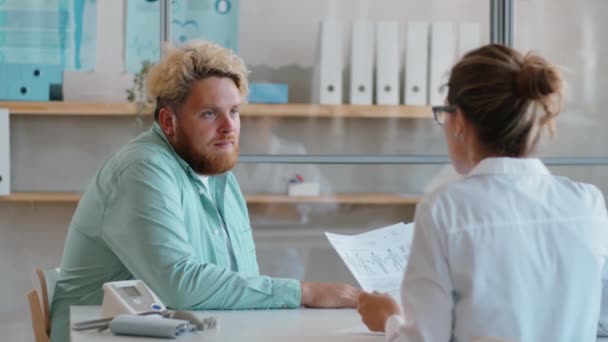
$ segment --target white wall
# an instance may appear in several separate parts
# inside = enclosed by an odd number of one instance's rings
[[[405,42],[405,22],[413,20],[467,22],[480,22],[483,42],[489,42],[489,2],[472,0],[450,1],[382,0],[378,1],[358,0],[333,0],[289,1],[268,0],[264,1],[241,1],[240,53],[252,70],[251,77],[252,81],[271,81],[288,83],[290,87],[290,102],[311,102],[312,67],[316,64],[319,29],[319,24],[322,19],[329,17],[339,18],[343,25],[343,48],[346,82],[348,78],[351,24],[356,18],[365,18],[373,22],[384,20],[395,20],[402,23],[401,41],[401,53]],[[342,89],[349,89],[346,83]]]
[[[267,0],[263,1],[241,1],[242,18],[240,32],[241,36],[240,51],[246,62],[251,65],[270,65],[274,67],[294,64],[306,67],[314,66],[320,20],[327,17],[335,17],[347,24],[360,17],[366,18],[371,21],[394,20],[404,23],[413,20],[423,20],[432,21],[447,20],[457,22],[473,21],[482,23],[483,39],[488,42],[489,2],[472,0],[450,1],[386,0],[374,1],[340,0],[282,1],[277,0]],[[350,32],[347,26],[344,33]]]
[[[149,126],[150,119],[116,118],[22,117],[14,117],[11,125],[12,187],[13,191],[82,191],[104,159],[128,140]],[[599,38],[608,25],[601,26],[601,13],[606,13],[606,2],[602,0],[591,1],[588,9],[568,5],[570,0],[544,1],[536,13],[545,14],[543,23],[553,28],[533,30],[540,37],[527,43],[527,47],[539,48],[571,69],[568,75],[577,98],[571,112],[561,119],[564,126],[549,153],[554,155],[605,154],[608,137],[603,131],[607,119],[598,111],[608,104],[598,91],[606,88],[606,80],[598,78],[607,73],[608,64],[599,63],[607,51]],[[288,82],[290,86],[290,100],[294,102],[310,102],[311,71],[315,58],[319,20],[332,13],[349,22],[361,12],[360,3],[354,0],[327,1],[243,0],[241,4],[241,54],[252,70],[251,79]],[[347,231],[357,231],[412,218],[412,208],[395,206],[377,207],[367,206],[319,207],[301,206],[253,206],[252,214],[263,270],[280,275],[302,272],[306,278],[320,280],[340,279],[352,282],[352,278],[323,240],[322,231],[330,226]],[[30,273],[34,266],[51,267],[59,264],[66,231],[75,206],[71,204],[0,204],[0,300],[3,304],[0,314],[0,335],[8,341],[33,340],[25,296],[30,287]],[[284,119],[280,120],[246,119],[243,124],[243,153],[262,153],[270,150],[264,138],[267,133],[291,144],[296,144],[310,153],[394,153],[445,154],[441,131],[428,120],[351,119],[337,120]],[[438,168],[431,166],[328,166],[317,169],[335,191],[419,191]],[[454,1],[378,0],[368,2],[366,14],[370,19],[427,20],[481,21],[486,42],[489,10],[487,1],[470,0]],[[272,260],[276,255],[272,250],[286,241],[299,248],[281,252],[297,261],[308,260],[311,267],[305,270],[279,268]],[[599,168],[553,168],[557,172],[600,183],[606,191],[605,167]],[[255,182],[256,164],[238,168],[245,192],[262,191],[277,184]],[[539,25],[536,16],[522,14],[521,27]],[[597,139],[593,144],[579,138],[581,130]],[[559,25],[584,17],[580,25]],[[559,36],[559,45],[548,40]],[[593,42],[587,42],[590,31]],[[525,31],[517,37],[526,38]]]

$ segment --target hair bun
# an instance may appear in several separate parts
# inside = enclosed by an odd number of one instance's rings
[[[561,87],[561,78],[558,71],[544,59],[542,57],[532,54],[528,54],[523,58],[522,66],[517,78],[517,86],[518,94],[523,97],[534,100],[537,100],[552,94],[558,92]]]

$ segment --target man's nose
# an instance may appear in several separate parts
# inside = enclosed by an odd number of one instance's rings
[[[233,132],[235,129],[236,123],[236,119],[231,117],[228,113],[224,113],[222,116],[222,120],[219,127],[221,133],[224,134]]]

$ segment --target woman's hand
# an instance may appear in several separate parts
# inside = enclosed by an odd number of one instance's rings
[[[401,311],[399,305],[394,300],[394,299],[387,294],[370,293],[362,292],[361,293],[358,298],[357,304],[357,310],[361,316],[362,320],[371,331],[383,332],[385,329],[385,323],[390,316],[396,314],[400,314]]]

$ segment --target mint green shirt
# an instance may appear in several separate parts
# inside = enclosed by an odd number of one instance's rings
[[[68,341],[69,307],[73,305],[100,305],[103,297],[102,284],[106,282],[133,279],[142,279],[168,308],[193,310],[204,309],[251,309],[294,308],[300,305],[300,284],[298,280],[273,278],[260,276],[246,204],[236,180],[231,173],[210,177],[208,190],[187,163],[175,153],[159,126],[155,122],[153,127],[130,142],[105,163],[86,190],[79,203],[69,228],[61,264],[60,279],[57,283],[51,308],[52,342]],[[234,261],[226,243],[225,232],[229,235]],[[226,230],[222,228],[222,217]]]

